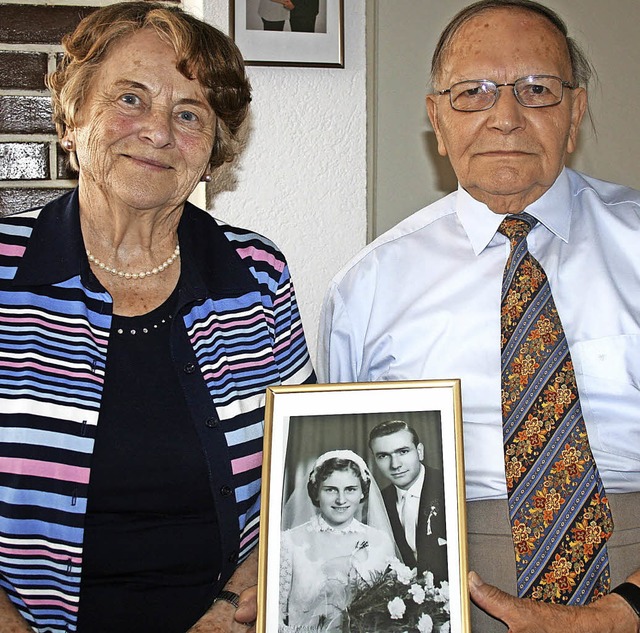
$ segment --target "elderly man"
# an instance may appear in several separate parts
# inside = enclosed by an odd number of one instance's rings
[[[320,373],[325,381],[367,381],[461,377],[462,381],[470,566],[470,596],[483,611],[472,609],[472,631],[497,631],[494,618],[504,621],[512,633],[550,631],[640,631],[640,285],[640,192],[583,176],[565,167],[566,158],[575,148],[579,127],[586,110],[590,66],[555,13],[530,0],[482,0],[461,11],[444,30],[432,61],[433,92],[426,99],[440,154],[448,156],[460,183],[457,191],[408,218],[367,247],[333,281],[322,314]]]

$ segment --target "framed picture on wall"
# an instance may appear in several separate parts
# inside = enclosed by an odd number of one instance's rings
[[[344,15],[343,0],[230,0],[230,10],[231,34],[248,65],[289,66],[344,67]]]
[[[460,382],[456,380],[278,386],[267,389],[260,534],[257,632],[261,633],[305,631],[322,631],[394,633],[411,630],[470,632]]]

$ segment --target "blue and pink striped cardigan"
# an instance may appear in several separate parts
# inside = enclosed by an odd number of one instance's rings
[[[0,220],[0,585],[31,625],[39,632],[75,631],[82,566],[83,525],[95,432],[98,421],[111,319],[111,298],[90,272],[80,232],[77,192],[73,192],[39,209]],[[187,204],[178,229],[182,261],[178,317],[173,319],[172,346],[185,396],[209,463],[210,482],[220,525],[223,565],[217,586],[212,588],[212,598],[258,542],[260,484],[265,387],[276,384],[295,384],[314,380],[289,271],[283,256],[271,242],[253,233],[221,224],[202,211]]]

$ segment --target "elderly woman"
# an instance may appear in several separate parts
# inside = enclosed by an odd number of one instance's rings
[[[213,170],[234,157],[238,130],[248,111],[250,90],[239,51],[225,35],[174,7],[133,1],[99,8],[64,39],[65,56],[49,80],[60,139],[79,175],[79,188],[44,207],[5,218],[0,227],[0,629],[15,631],[145,632],[245,631],[254,617],[264,390],[267,385],[314,380],[286,261],[272,243],[254,233],[222,224],[185,201],[200,181],[209,181]]]

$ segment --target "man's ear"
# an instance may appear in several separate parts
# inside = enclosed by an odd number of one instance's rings
[[[428,94],[426,97],[426,102],[427,112],[437,140],[438,148],[438,153],[442,156],[446,156],[447,152],[441,132],[438,115],[438,106],[437,99],[438,95]]]
[[[580,87],[572,90],[571,119],[571,123],[567,145],[567,153],[571,153],[575,151],[577,143],[578,132],[580,127],[581,122],[588,108],[588,97],[585,89]]]
[[[417,450],[420,462],[424,460],[424,447],[422,443],[419,443],[417,446]]]

